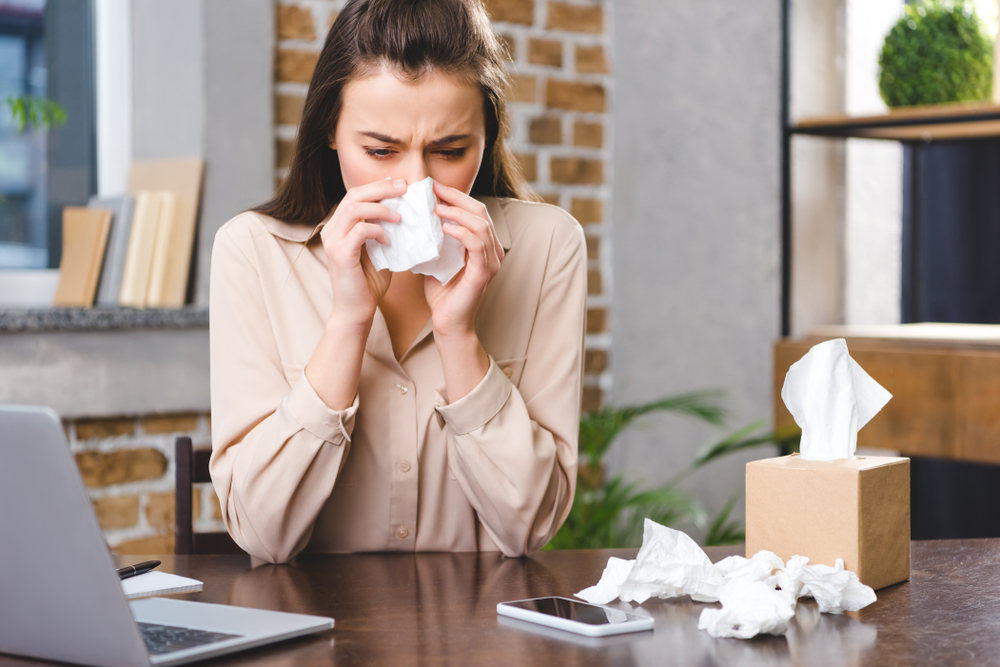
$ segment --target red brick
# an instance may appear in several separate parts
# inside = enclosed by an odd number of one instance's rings
[[[586,236],[587,253],[588,259],[597,260],[600,256],[600,238],[595,236]]]
[[[139,496],[131,495],[129,496],[112,496],[93,501],[94,510],[102,529],[106,530],[120,528],[126,528],[134,526],[138,523],[139,509]]]
[[[525,75],[511,75],[511,86],[508,101],[517,102],[535,102],[537,97],[536,92],[537,87],[536,82],[536,77]]]
[[[125,435],[133,435],[135,431],[135,419],[128,418],[126,419],[83,419],[75,422],[77,440],[87,440],[101,438],[115,437]]]
[[[590,374],[596,374],[604,372],[607,367],[607,352],[603,350],[586,350],[585,355],[585,373]]]
[[[278,39],[294,39],[312,41],[316,39],[312,13],[308,8],[299,6],[278,4],[276,8],[276,19]]]
[[[279,168],[285,168],[289,167],[294,154],[295,144],[295,140],[282,139],[280,138],[276,140],[276,166]]]
[[[604,220],[603,209],[603,202],[599,200],[586,198],[578,198],[574,197],[571,202],[570,214],[579,222],[584,225],[588,224],[601,222]]]
[[[549,144],[562,144],[562,126],[561,119],[557,116],[544,116],[538,118],[532,119],[529,125],[529,140],[531,143],[544,145]]]
[[[560,206],[560,197],[559,193],[539,193],[539,195],[545,203],[547,203],[556,206]]]
[[[546,103],[548,107],[553,108],[595,113],[603,113],[606,108],[606,92],[603,85],[594,83],[584,83],[556,80],[548,80],[546,90]]]
[[[573,143],[577,146],[599,148],[603,147],[603,125],[600,123],[593,123],[582,121],[578,121],[574,123],[573,138]]]
[[[499,34],[498,36],[505,50],[505,59],[509,61],[515,61],[517,52],[516,43],[516,39],[513,35],[503,34]]]
[[[539,65],[553,67],[562,67],[563,59],[563,47],[560,41],[533,38],[529,40],[528,59],[529,63]]]
[[[279,49],[276,56],[276,79],[280,82],[290,82],[309,83],[316,65],[319,53],[315,52],[292,49]]]
[[[603,161],[580,158],[571,158],[553,157],[550,163],[550,177],[553,182],[565,184],[595,185],[603,183]]]
[[[85,486],[90,487],[97,487],[136,481],[162,478],[167,469],[167,460],[163,453],[158,450],[150,448],[140,448],[109,452],[85,451],[76,453],[75,459]]]
[[[279,125],[298,125],[301,120],[304,104],[304,97],[296,95],[286,95],[280,94],[275,97],[275,122]]]
[[[175,495],[172,491],[165,493],[151,493],[147,495],[146,512],[146,519],[148,524],[152,526],[163,527],[173,527],[175,524]]]
[[[575,52],[575,66],[577,72],[584,73],[605,74],[609,72],[606,60],[604,48],[601,46],[577,46]]]
[[[160,415],[145,417],[141,419],[140,424],[143,432],[147,434],[159,434],[190,433],[197,429],[199,415],[192,413],[182,413],[184,414]]]
[[[531,25],[534,20],[534,0],[485,0],[486,8],[493,21],[500,22],[510,22]]]
[[[549,2],[548,7],[548,16],[547,29],[598,34],[603,33],[603,8],[599,5],[582,5],[559,2]]]
[[[582,403],[581,407],[583,412],[590,412],[601,409],[604,403],[604,396],[603,391],[598,387],[586,386],[583,388]]]
[[[112,552],[121,555],[168,555],[174,553],[174,534],[172,531],[155,536],[124,542],[112,547]]]
[[[537,169],[537,156],[533,154],[521,153],[519,154],[515,154],[515,157],[521,166],[522,172],[526,181],[530,182],[538,180]]]
[[[593,295],[599,295],[603,292],[602,277],[600,270],[592,269],[588,271],[588,294]]]
[[[606,319],[607,311],[603,308],[593,308],[587,310],[587,324],[586,329],[587,333],[600,333],[606,331]]]

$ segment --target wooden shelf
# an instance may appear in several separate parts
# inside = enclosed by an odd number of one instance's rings
[[[894,110],[888,113],[873,116],[855,117],[844,115],[804,118],[792,124],[790,130],[792,134],[829,137],[851,137],[906,141],[923,141],[991,137],[1000,137],[1000,105],[979,103],[963,103],[903,108]]]

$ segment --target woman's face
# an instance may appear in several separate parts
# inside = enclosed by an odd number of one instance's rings
[[[404,81],[385,68],[379,74],[351,81],[344,86],[342,110],[330,144],[337,152],[346,189],[388,178],[404,179],[410,184],[429,178],[469,194],[479,169],[485,148],[485,126],[482,95],[478,87],[459,78],[433,70],[413,81]]]

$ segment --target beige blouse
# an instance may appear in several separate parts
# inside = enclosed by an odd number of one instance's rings
[[[212,256],[210,306],[212,430],[211,473],[230,535],[250,554],[271,562],[285,562],[303,550],[320,552],[500,550],[511,557],[541,549],[565,520],[572,502],[576,479],[586,288],[586,250],[581,226],[559,207],[515,200],[484,198],[506,256],[480,307],[476,324],[480,340],[492,360],[486,376],[470,394],[451,404],[447,401],[442,370],[430,321],[398,362],[394,356],[384,318],[377,312],[367,341],[357,395],[351,408],[339,411],[325,406],[302,372],[322,334],[331,308],[330,281],[318,227],[287,224],[249,211],[229,221],[217,232]]]

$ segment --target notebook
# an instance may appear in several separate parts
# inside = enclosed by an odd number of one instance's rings
[[[202,590],[203,583],[197,580],[168,573],[156,571],[146,573],[121,580],[122,589],[125,594],[126,599],[133,599],[190,592],[197,592]]]

